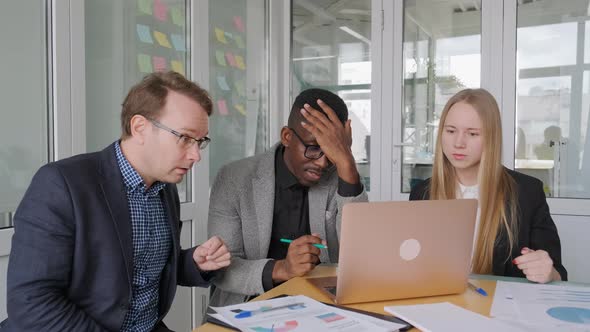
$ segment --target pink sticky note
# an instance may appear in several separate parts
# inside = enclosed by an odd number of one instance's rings
[[[225,53],[227,54],[225,54],[227,62],[231,65],[229,66],[235,67],[237,66],[234,55],[232,53],[228,52]]]
[[[240,16],[234,16],[233,18],[233,22],[236,29],[240,32],[245,32],[245,30],[242,19]]]
[[[162,57],[154,56],[152,59],[154,70],[155,71],[159,72],[164,71],[166,71],[167,67],[166,59]]]
[[[167,19],[168,6],[161,0],[154,0],[154,17],[159,20],[165,22]]]
[[[229,112],[228,111],[226,101],[223,99],[221,99],[217,101],[219,113],[221,115],[228,115]]]

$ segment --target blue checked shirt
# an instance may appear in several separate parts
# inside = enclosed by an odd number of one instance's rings
[[[158,193],[167,185],[157,181],[148,190],[139,174],[133,168],[122,153],[119,142],[115,146],[117,160],[127,191],[127,197],[132,226],[133,250],[133,267],[132,297],[129,310],[125,316],[121,331],[151,331],[157,322],[159,314],[158,310],[159,304],[159,285],[161,277],[161,273],[169,258],[172,245],[171,232],[163,202]]]

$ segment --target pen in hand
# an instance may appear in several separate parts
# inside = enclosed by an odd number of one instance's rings
[[[246,318],[261,313],[265,313],[271,311],[287,308],[301,306],[305,303],[300,302],[299,303],[295,303],[283,305],[275,307],[263,307],[259,309],[250,311],[246,310],[241,312],[236,315],[235,316],[236,319]]]
[[[328,247],[322,244],[311,244],[314,246],[321,249],[327,249]],[[282,238],[281,237],[280,242],[286,243],[290,243],[294,241],[293,240]]]
[[[474,291],[482,295],[482,296],[486,296],[488,295],[487,292],[483,289],[474,285],[470,282],[468,282],[468,287]]]

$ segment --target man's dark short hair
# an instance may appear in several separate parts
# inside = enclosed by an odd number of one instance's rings
[[[340,121],[344,124],[348,119],[348,108],[344,101],[337,95],[327,90],[317,88],[313,88],[302,91],[296,98],[293,104],[289,117],[288,123],[289,127],[293,127],[300,126],[300,122],[305,118],[301,115],[300,111],[306,103],[315,109],[325,114],[325,113],[318,104],[316,100],[320,99],[334,110]]]

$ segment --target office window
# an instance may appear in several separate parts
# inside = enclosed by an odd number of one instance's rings
[[[548,197],[575,198],[590,198],[590,155],[586,148],[590,146],[588,132],[588,117],[590,105],[590,23],[588,13],[588,2],[567,0],[563,1],[549,1],[519,2],[517,9],[517,55],[515,169],[538,178],[543,182],[545,192]]]
[[[210,119],[210,136],[212,140],[210,147],[210,183],[212,183],[219,169],[227,163],[265,151],[270,146],[268,134],[269,128],[268,87],[268,47],[267,42],[268,30],[266,14],[267,8],[267,0],[250,0],[246,1],[226,0],[209,1],[209,61],[210,91],[214,104],[214,113]]]
[[[0,68],[3,78],[0,82],[0,98],[3,106],[0,130],[0,228],[12,226],[12,214],[16,209],[34,174],[40,166],[51,160],[51,108],[48,98],[49,84],[47,46],[47,13],[45,1],[31,1],[9,0],[0,2]]]
[[[187,46],[188,22],[186,18],[187,6],[185,0],[85,0],[86,92],[86,135],[87,151],[91,152],[101,150],[122,136],[120,120],[121,105],[129,89],[146,75],[152,72],[174,70],[186,76],[190,71],[188,61],[190,51]],[[191,201],[191,171],[178,186],[178,190],[181,202]]]
[[[292,100],[302,91],[309,88],[322,88],[338,94],[348,106],[353,135],[352,151],[356,161],[358,170],[367,190],[370,190],[370,170],[371,101],[371,0],[328,2],[315,2],[304,0],[292,0]]]
[[[403,83],[402,136],[400,140],[403,144],[402,192],[408,193],[413,185],[431,176],[433,158],[440,115],[448,99],[457,92],[466,88],[476,88],[480,86],[481,38],[481,1],[471,1],[467,3],[451,1],[404,0],[403,57],[404,79]]]

